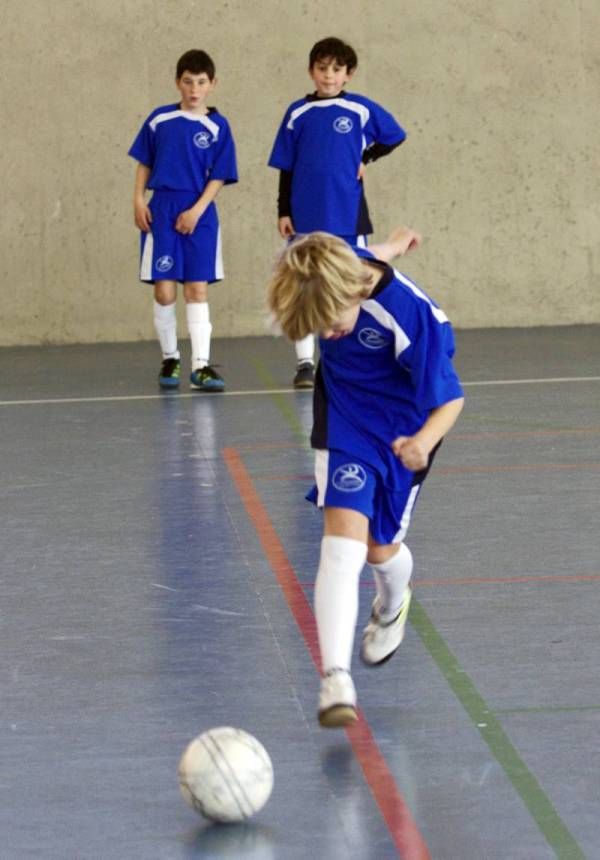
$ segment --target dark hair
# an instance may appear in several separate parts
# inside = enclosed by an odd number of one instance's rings
[[[176,79],[179,80],[186,71],[192,74],[197,74],[206,73],[210,81],[214,80],[216,71],[214,63],[210,57],[205,51],[193,49],[188,51],[181,56],[177,63],[176,72]]]
[[[335,37],[328,37],[315,44],[311,50],[309,57],[309,67],[311,70],[315,63],[321,60],[328,59],[332,59],[342,66],[346,66],[348,72],[352,72],[357,67],[358,61],[357,56],[354,50],[350,45]]]

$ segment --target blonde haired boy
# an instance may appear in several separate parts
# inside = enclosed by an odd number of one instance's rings
[[[343,727],[357,720],[355,688],[350,673],[354,636],[358,610],[359,578],[366,560],[372,567],[376,589],[370,620],[363,633],[360,658],[371,667],[387,662],[402,642],[411,598],[412,556],[404,541],[416,500],[442,438],[453,426],[463,406],[463,391],[452,363],[454,340],[451,325],[442,310],[412,281],[389,266],[389,261],[421,243],[419,234],[407,228],[397,228],[385,243],[367,248],[351,247],[343,240],[325,233],[311,233],[292,242],[280,256],[268,288],[268,301],[272,314],[289,340],[297,340],[313,332],[320,334],[320,360],[316,376],[311,444],[315,451],[315,486],[306,497],[324,510],[324,532],[315,587],[315,609],[322,665],[318,718],[323,727]]]

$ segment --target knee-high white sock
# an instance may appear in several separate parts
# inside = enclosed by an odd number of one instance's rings
[[[298,362],[305,361],[314,361],[315,338],[313,334],[310,334],[301,340],[294,342],[297,360]]]
[[[408,547],[402,542],[397,553],[390,559],[384,563],[372,566],[379,602],[379,616],[384,622],[393,619],[398,613],[403,601],[404,592],[411,578],[413,567],[413,560],[412,555]]]
[[[359,578],[366,559],[367,547],[362,542],[349,538],[333,536],[327,536],[322,539],[320,561],[315,587],[314,601],[323,675],[335,668],[350,671],[352,652],[359,601]]]
[[[153,316],[155,329],[158,337],[163,357],[163,359],[170,358],[179,358],[180,354],[178,349],[177,338],[176,304],[161,305],[154,299],[153,308]]]
[[[191,364],[193,370],[206,366],[210,360],[210,347],[212,328],[210,321],[209,308],[208,302],[191,302],[186,304],[186,318],[191,341],[191,349],[192,353]]]

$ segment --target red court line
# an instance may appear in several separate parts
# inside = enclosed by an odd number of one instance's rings
[[[237,449],[224,448],[222,454],[246,510],[247,514],[255,529],[266,557],[274,573],[317,669],[320,665],[317,634],[314,616],[303,590]],[[359,710],[359,719],[357,725],[345,731],[353,750],[402,860],[430,860],[430,854],[426,844],[375,740],[363,713]]]

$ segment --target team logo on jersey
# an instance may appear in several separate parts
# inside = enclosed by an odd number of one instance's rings
[[[366,327],[360,330],[358,334],[358,338],[361,344],[369,349],[375,350],[383,348],[387,345],[388,341],[384,335],[375,329]]]
[[[367,478],[366,473],[363,467],[356,463],[347,463],[337,468],[334,473],[332,478],[332,482],[335,488],[343,492],[358,492],[365,486]]]
[[[157,271],[162,272],[166,272],[170,270],[174,265],[174,261],[172,257],[168,255],[164,255],[159,258],[156,262],[155,267]]]
[[[337,133],[343,134],[347,134],[352,130],[353,126],[353,122],[351,118],[347,116],[340,116],[333,122],[333,127]]]
[[[200,131],[194,135],[193,141],[195,145],[199,148],[203,149],[207,148],[211,145],[212,139],[210,133],[207,131]]]

